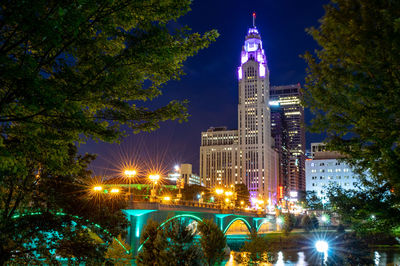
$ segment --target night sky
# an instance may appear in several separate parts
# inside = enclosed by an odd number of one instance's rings
[[[186,75],[179,81],[171,81],[162,88],[164,95],[153,101],[155,105],[165,104],[173,99],[189,99],[189,121],[180,124],[176,121],[161,123],[160,129],[152,133],[132,134],[124,139],[120,145],[90,142],[80,147],[80,152],[97,153],[98,157],[90,167],[95,175],[107,176],[115,176],[119,174],[124,163],[133,162],[144,172],[147,168],[155,168],[168,172],[176,163],[192,163],[194,172],[198,173],[199,161],[200,133],[212,126],[226,126],[230,129],[237,129],[237,110],[238,96],[237,71],[240,61],[240,52],[248,29],[252,24],[252,11],[257,13],[256,25],[261,35],[269,66],[271,86],[304,83],[306,63],[299,56],[307,50],[312,52],[317,46],[314,40],[305,32],[305,28],[318,25],[318,19],[324,15],[323,5],[329,1],[308,0],[260,1],[241,1],[195,0],[192,5],[192,11],[177,21],[179,25],[188,25],[196,32],[204,32],[211,29],[217,29],[220,35],[216,42],[187,61],[184,68]],[[306,133],[307,149],[311,142],[321,141],[323,136]],[[311,114],[306,109],[306,121],[310,120]]]

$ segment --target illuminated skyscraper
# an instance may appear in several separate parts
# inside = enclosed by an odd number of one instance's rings
[[[261,37],[256,27],[249,28],[241,54],[241,64],[238,69],[239,87],[238,124],[239,147],[242,152],[242,156],[243,174],[250,193],[254,195],[260,193],[271,196],[276,192],[276,157],[275,152],[271,147],[272,143],[270,122],[269,95],[269,72],[266,55],[262,45]]]
[[[238,92],[239,96],[238,111],[238,130],[227,130],[223,128],[211,128],[206,132],[202,132],[202,139],[200,151],[200,175],[204,184],[211,187],[220,185],[225,186],[237,183],[246,183],[252,197],[259,195],[272,200],[276,200],[277,184],[277,171],[278,159],[276,151],[271,147],[273,143],[271,135],[269,100],[269,72],[266,55],[262,45],[262,40],[257,28],[253,25],[248,31],[241,53],[241,63],[238,69]]]
[[[304,109],[300,103],[301,91],[300,84],[294,84],[296,85],[278,86],[272,86],[270,93],[270,104],[272,109],[280,110],[283,112],[283,116],[281,120],[272,124],[273,132],[278,127],[284,127],[285,133],[287,151],[282,150],[287,154],[280,154],[281,163],[286,169],[280,179],[280,186],[283,186],[286,193],[293,191],[305,191],[305,131],[302,125],[304,124]]]

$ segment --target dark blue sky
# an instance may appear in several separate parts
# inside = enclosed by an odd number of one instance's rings
[[[160,129],[152,133],[133,134],[122,141],[120,145],[89,142],[81,146],[80,151],[98,154],[98,158],[92,164],[91,168],[96,175],[112,176],[118,173],[124,160],[134,160],[143,168],[153,167],[167,170],[177,163],[193,163],[194,172],[198,172],[199,162],[200,133],[206,130],[211,126],[226,126],[232,129],[237,129],[237,80],[236,71],[240,61],[240,53],[247,30],[253,24],[251,15],[254,10],[257,14],[256,25],[260,32],[267,57],[270,71],[270,85],[284,85],[298,83],[304,84],[306,63],[299,56],[307,50],[312,51],[317,47],[313,39],[305,33],[305,28],[318,25],[318,19],[322,17],[324,13],[323,7],[328,1],[311,0],[257,1],[247,1],[195,0],[192,5],[192,11],[178,21],[181,25],[187,24],[196,32],[204,32],[211,29],[217,29],[221,36],[207,49],[201,51],[185,63],[184,69],[187,74],[179,81],[172,81],[163,87],[163,95],[154,101],[156,105],[166,103],[173,99],[186,99],[190,100],[189,109],[190,116],[189,121],[181,124],[177,122],[168,122],[162,123]],[[307,149],[311,142],[322,140],[322,136],[307,134]],[[310,120],[310,113],[306,109],[306,121]]]

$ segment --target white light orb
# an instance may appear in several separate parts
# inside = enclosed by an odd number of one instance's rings
[[[328,243],[326,241],[320,240],[316,242],[315,245],[316,248],[318,252],[324,253],[327,252],[328,248]]]

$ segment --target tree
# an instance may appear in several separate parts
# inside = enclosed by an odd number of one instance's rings
[[[344,190],[337,186],[329,188],[327,195],[334,211],[340,216],[341,222],[348,225],[359,235],[365,236],[382,235],[395,235],[399,229],[400,223],[400,211],[398,207],[400,204],[400,197],[390,191],[392,187],[388,184],[384,185],[375,185],[362,190]]]
[[[285,215],[284,213],[283,221],[282,230],[285,235],[288,236],[293,229],[295,225],[296,221],[296,219],[294,215],[290,213],[286,213]]]
[[[203,223],[199,223],[198,228],[201,235],[200,242],[206,264],[211,266],[216,264],[220,264],[224,258],[224,250],[226,246],[226,237],[216,224],[211,220],[204,219]]]
[[[302,217],[301,224],[302,228],[303,227],[305,232],[309,232],[313,230],[314,228],[312,221],[310,217],[311,216],[305,215]]]
[[[175,219],[170,221],[161,228],[159,227],[158,223],[152,222],[148,223],[143,233],[141,240],[143,247],[139,254],[137,255],[136,260],[137,265],[198,265],[201,260],[201,250],[197,243],[195,243],[195,232],[185,224],[184,219]]]
[[[307,29],[321,47],[314,56],[307,52],[304,56],[308,64],[306,83],[303,102],[305,106],[310,108],[315,116],[309,128],[312,132],[323,132],[327,134],[326,142],[330,150],[338,151],[347,156],[343,159],[351,164],[361,174],[368,170],[378,181],[388,182],[396,193],[400,193],[400,149],[399,145],[400,135],[400,94],[400,70],[399,66],[400,56],[400,2],[388,0],[377,1],[373,0],[332,0],[330,4],[325,7],[325,14],[320,21],[321,25],[317,28]]]
[[[311,217],[311,222],[314,230],[318,229],[319,227],[319,222],[317,217],[313,214]]]
[[[125,206],[125,202],[118,197],[101,193],[93,194],[90,183],[91,179],[87,170],[87,164],[91,161],[91,156],[81,156],[75,157],[76,147],[71,145],[68,165],[59,167],[64,170],[64,175],[55,175],[47,168],[43,168],[40,174],[36,179],[36,184],[25,191],[24,195],[18,198],[24,205],[11,201],[10,205],[16,210],[3,210],[0,247],[0,264],[12,258],[9,263],[21,263],[34,264],[41,263],[52,264],[57,263],[57,258],[61,257],[72,261],[99,264],[103,262],[107,245],[100,243],[91,236],[96,233],[101,238],[102,242],[111,243],[114,236],[125,233],[128,223],[121,211]],[[13,186],[18,185],[18,179],[8,187],[0,187],[2,193]],[[10,218],[4,215],[8,213],[14,213]],[[16,196],[23,192],[15,189]]]
[[[163,230],[159,232],[161,232],[161,237],[167,240],[167,245],[162,255],[162,258],[164,265],[200,265],[201,259],[201,249],[195,241],[195,231],[188,227],[184,220],[185,219],[175,219],[165,225]]]
[[[160,95],[162,85],[169,80],[178,79],[183,74],[182,65],[185,60],[210,44],[218,36],[214,30],[203,34],[193,33],[186,26],[173,31],[167,24],[189,11],[191,0],[177,1],[163,0],[152,2],[91,0],[85,1],[19,1],[3,2],[0,11],[0,183],[0,265],[9,259],[36,253],[52,260],[59,254],[48,251],[52,248],[62,249],[60,236],[39,233],[48,231],[55,232],[68,240],[67,229],[72,230],[71,221],[73,216],[83,217],[70,235],[69,241],[79,241],[87,255],[82,254],[83,259],[90,257],[103,258],[105,249],[90,243],[83,243],[82,237],[87,235],[82,225],[96,232],[95,224],[99,224],[115,236],[122,234],[127,225],[117,199],[107,200],[105,211],[95,208],[96,199],[88,197],[90,188],[90,175],[85,168],[93,156],[78,156],[74,147],[90,138],[109,142],[118,141],[128,133],[128,129],[135,132],[156,130],[160,121],[171,119],[186,120],[186,102],[173,101],[165,106],[154,108],[144,102]],[[76,245],[70,245],[75,250],[65,249],[63,255],[69,257],[74,256],[72,252],[80,248]],[[26,213],[42,213],[32,217]],[[56,216],[61,211],[69,215]],[[45,218],[52,222],[41,223]],[[44,241],[33,244],[37,239]]]
[[[159,234],[159,228],[160,224],[152,220],[149,220],[146,225],[144,229],[141,237],[140,242],[143,246],[141,251],[138,254],[136,258],[136,263],[138,266],[143,265],[143,266],[148,265],[162,265],[161,257],[163,250],[167,244],[165,239],[162,238]]]
[[[125,243],[121,236],[118,236],[117,240],[116,242],[115,238],[108,248],[105,255],[106,261],[112,263],[112,265],[117,266],[130,265],[132,260],[132,255],[130,252],[131,248],[130,248],[129,244]],[[123,243],[125,248],[123,248],[119,243]]]
[[[314,210],[322,210],[323,208],[322,200],[318,197],[316,192],[314,191],[306,191],[306,195],[305,206],[307,209]]]
[[[268,240],[263,236],[258,235],[257,230],[252,230],[248,236],[248,241],[246,241],[241,249],[241,255],[240,259],[242,263],[273,263],[275,260],[274,254],[275,250],[272,250],[270,245],[268,244]]]

